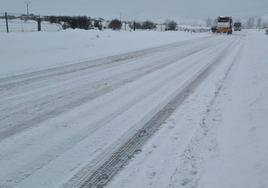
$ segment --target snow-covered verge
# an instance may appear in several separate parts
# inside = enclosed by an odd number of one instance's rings
[[[208,162],[202,175],[199,187],[211,188],[216,187],[220,188],[231,187],[241,188],[246,187],[257,187],[261,188],[268,187],[268,128],[267,124],[268,120],[268,56],[267,52],[268,48],[268,37],[260,33],[251,32],[247,38],[244,50],[244,54],[241,59],[235,67],[225,85],[224,89],[215,106],[218,110],[217,114],[221,115],[221,121],[218,123],[215,135],[218,146],[218,157]]]
[[[253,31],[249,31],[245,37],[241,40],[240,48],[234,48],[225,59],[217,69],[198,89],[166,122],[161,130],[143,147],[142,152],[135,157],[119,174],[111,183],[108,187],[113,188],[125,187],[160,188],[166,187],[175,188],[242,188],[246,187],[253,188],[261,188],[268,187],[268,129],[267,124],[268,120],[267,116],[268,112],[268,66],[267,61],[268,37],[261,32]]]
[[[208,36],[209,34],[205,33],[194,34],[182,32],[159,32],[149,31],[123,32],[108,31],[110,30],[101,31],[89,30],[91,31],[77,30],[67,30],[65,31],[56,32],[14,33],[0,33],[0,39],[1,43],[0,48],[0,77],[7,74],[12,74],[20,72],[25,72],[66,64],[85,61],[102,57],[143,49],[175,42]]]

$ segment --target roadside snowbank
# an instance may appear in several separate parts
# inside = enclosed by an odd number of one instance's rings
[[[0,39],[1,43],[0,50],[0,78],[4,75],[32,71],[60,65],[86,61],[97,58],[133,51],[186,40],[208,36],[208,33],[204,33],[194,34],[182,32],[165,32],[143,31],[129,32],[103,31],[89,30],[91,31],[77,30],[65,30],[67,31],[53,32],[19,33],[0,33]]]
[[[267,52],[268,46],[268,38],[262,32],[250,31],[247,38],[243,55],[240,61],[236,66],[225,85],[224,90],[216,106],[221,117],[216,134],[219,156],[213,160],[208,161],[201,179],[199,187],[212,188],[216,187],[219,188],[233,187],[237,188],[252,187],[257,187],[261,188],[268,187],[268,141],[267,137],[268,129],[267,124],[268,120],[267,116],[268,112],[268,66],[267,62],[268,56]]]

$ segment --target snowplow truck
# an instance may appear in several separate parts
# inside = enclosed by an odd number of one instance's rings
[[[217,28],[216,32],[219,33],[223,33],[232,34],[232,17],[228,16],[221,16],[217,18]]]

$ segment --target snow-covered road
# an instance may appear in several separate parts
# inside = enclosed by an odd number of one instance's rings
[[[228,52],[228,55],[224,61],[197,89],[165,122],[161,129],[141,149],[142,151],[132,159],[129,163],[114,179],[107,187],[112,188],[134,188],[138,187],[149,188],[237,188],[261,188],[268,187],[268,142],[267,135],[268,129],[267,124],[268,120],[267,116],[268,110],[268,84],[267,79],[268,72],[267,59],[268,39],[262,31],[246,31],[240,42],[241,48],[237,51],[232,47],[233,53]]]
[[[90,61],[41,70],[35,72],[0,78],[0,187],[42,188],[53,187],[82,187],[84,182],[106,162],[110,160],[111,156],[133,137],[147,123],[172,100],[191,84],[201,79],[200,75],[205,74],[195,87],[189,89],[197,90],[202,85],[207,84],[206,92],[199,94],[202,101],[195,103],[206,106],[208,101],[215,97],[221,81],[225,78],[230,69],[240,55],[246,36],[238,34],[231,36],[214,36],[201,38],[128,53]],[[189,127],[182,126],[182,134],[178,139],[183,141],[183,145],[187,145],[196,129],[192,123]],[[150,186],[141,181],[136,185],[126,185],[119,182],[115,183],[114,187],[166,187],[156,181]],[[192,116],[200,111],[187,109],[180,113]],[[130,176],[138,172],[134,167],[134,172],[128,171],[123,175]],[[186,147],[179,147],[178,153]],[[105,179],[109,179],[110,174],[106,174]],[[171,172],[173,167],[171,163],[169,167]],[[135,166],[144,165],[138,160],[140,164]],[[192,95],[197,95],[194,90]]]

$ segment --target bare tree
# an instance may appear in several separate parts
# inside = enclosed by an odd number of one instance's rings
[[[256,28],[261,29],[262,27],[262,19],[260,18],[259,17],[256,24]]]
[[[255,22],[255,18],[254,17],[250,17],[249,19],[248,17],[247,24],[247,28],[250,29],[254,28]]]
[[[213,24],[213,20],[210,18],[209,17],[206,21],[206,25],[207,27],[211,27]]]

